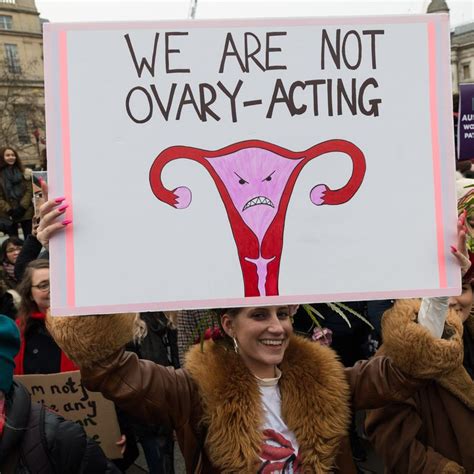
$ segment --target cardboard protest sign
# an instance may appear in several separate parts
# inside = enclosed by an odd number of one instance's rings
[[[87,391],[82,384],[79,371],[42,375],[29,375],[15,376],[15,378],[27,388],[33,401],[43,403],[66,419],[77,422],[83,427],[89,437],[93,439],[100,445],[106,456],[110,459],[121,458],[120,448],[115,444],[121,436],[114,405],[111,401],[107,400],[99,393]]]
[[[448,15],[413,16],[82,24],[45,24],[45,49],[50,195],[66,195],[72,204],[66,215],[75,223],[52,242],[52,313],[67,315],[135,310],[174,309],[456,294],[460,292],[460,275],[448,246],[455,242],[456,222]]]
[[[458,128],[458,160],[465,160],[474,159],[474,83],[468,84],[459,84],[459,105]]]

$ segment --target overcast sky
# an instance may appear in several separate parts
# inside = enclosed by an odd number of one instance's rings
[[[274,0],[198,0],[196,19],[207,18],[301,16],[367,15],[425,13],[430,0],[394,0],[390,1],[380,0],[296,0],[292,1]],[[188,17],[190,0],[131,0],[127,1],[107,0],[35,0],[42,17],[54,22],[148,20],[173,19],[184,19]],[[474,21],[474,0],[448,0],[452,26]]]

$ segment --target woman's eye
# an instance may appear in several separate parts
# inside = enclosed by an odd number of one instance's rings
[[[281,319],[286,319],[290,317],[288,316],[290,316],[288,312],[281,312],[279,313],[278,314],[278,318]]]
[[[264,319],[266,317],[265,313],[255,313],[251,316],[255,319]]]

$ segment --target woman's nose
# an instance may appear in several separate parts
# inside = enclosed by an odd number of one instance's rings
[[[270,322],[269,329],[273,331],[273,332],[280,333],[284,331],[282,324],[282,321],[278,318],[277,314],[273,314],[271,319]]]

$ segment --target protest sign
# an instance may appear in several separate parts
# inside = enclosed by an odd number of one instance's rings
[[[45,24],[45,49],[48,149],[51,196],[66,195],[72,205],[65,214],[74,224],[52,242],[52,313],[65,315],[127,311],[330,301],[459,294],[461,277],[448,247],[455,242],[456,220],[448,15],[416,15],[412,16],[75,24]]]
[[[474,83],[468,84],[459,84],[459,105],[458,128],[458,160],[467,160],[474,159]]]
[[[79,371],[45,375],[27,375],[15,376],[15,378],[27,388],[33,401],[43,403],[66,419],[79,423],[84,429],[89,437],[93,439],[100,445],[106,456],[110,459],[121,458],[120,448],[115,444],[121,436],[114,405],[111,401],[107,400],[99,393],[87,391],[82,384]]]

